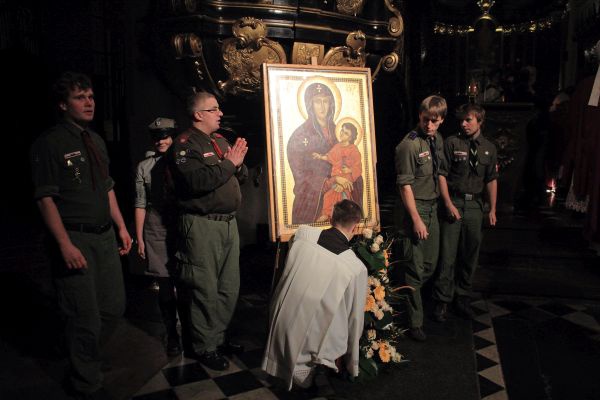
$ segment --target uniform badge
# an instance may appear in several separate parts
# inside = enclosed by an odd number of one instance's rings
[[[467,152],[463,151],[454,151],[453,155],[454,154],[456,156],[467,156],[468,154]]]
[[[214,152],[206,152],[208,153],[203,153],[203,157],[210,157],[215,155]]]
[[[424,151],[426,152],[419,153],[418,157],[420,158],[429,156],[430,154],[430,152],[428,151]]]
[[[180,157],[181,156],[185,156],[186,154],[186,152],[187,151],[183,150],[179,152]]]
[[[489,152],[487,151],[484,152],[485,155],[489,155]]]
[[[75,151],[70,153],[64,154],[64,159],[67,160],[71,158],[77,157],[82,155],[80,151]]]

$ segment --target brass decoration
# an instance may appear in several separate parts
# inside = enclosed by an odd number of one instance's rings
[[[395,71],[401,61],[401,56],[403,52],[404,40],[403,36],[404,32],[404,24],[402,16],[399,10],[394,5],[391,0],[384,0],[388,10],[395,15],[388,20],[388,31],[391,36],[396,38],[395,46],[392,52],[382,57],[379,62],[372,76],[374,82],[378,74],[382,67],[387,72],[391,72]]]
[[[179,59],[186,57],[197,57],[202,55],[202,45],[201,41],[199,37],[192,33],[188,33],[186,34],[178,34],[173,37],[172,41],[172,45],[176,53],[176,58]]]
[[[391,36],[396,37],[401,37],[404,32],[404,25],[402,16],[400,12],[394,5],[391,0],[384,0],[386,6],[388,10],[395,15],[389,19],[388,24],[388,31]]]
[[[175,58],[179,60],[184,60],[187,65],[190,60],[191,64],[194,73],[199,82],[206,81],[213,89],[217,89],[215,83],[206,64],[203,53],[203,48],[201,39],[193,33],[186,33],[173,36],[171,43],[172,47],[175,52]]]
[[[339,12],[343,14],[349,15],[356,16],[361,13],[365,2],[365,0],[336,0],[336,7]]]
[[[263,63],[286,63],[286,56],[283,48],[278,42],[266,39],[267,27],[261,20],[250,17],[243,17],[235,22],[232,29],[234,37],[224,40],[221,49],[224,66],[230,78],[226,81],[219,81],[218,86],[223,91],[234,95],[241,94],[254,94],[261,88],[261,77],[260,68]]]
[[[197,7],[196,0],[171,0],[170,2],[171,10],[176,14],[188,13],[192,13],[196,11]]]
[[[292,64],[299,64],[310,65],[312,57],[317,57],[317,63],[321,64],[325,53],[324,49],[324,45],[311,43],[295,42],[293,46],[292,57]]]
[[[499,24],[490,13],[490,9],[494,6],[496,0],[478,0],[477,3],[482,13],[475,22],[475,26],[481,20],[488,20],[493,22],[496,26],[494,31],[499,32],[505,35],[529,33],[533,33],[551,28],[567,17],[570,11],[569,2],[566,2],[564,9],[554,11],[548,15],[537,19],[515,24]],[[442,22],[434,22],[433,27],[434,34],[464,36],[475,31],[474,25],[455,25]]]
[[[366,62],[366,55],[364,51],[366,43],[366,38],[363,32],[359,30],[359,31],[350,32],[346,39],[346,46],[341,46],[330,49],[325,55],[323,59],[322,65],[335,66],[365,67]]]

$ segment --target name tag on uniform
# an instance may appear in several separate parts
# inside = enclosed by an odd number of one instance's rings
[[[418,158],[426,157],[430,155],[430,152],[428,151],[424,151],[426,152],[423,152],[418,155],[420,157]]]
[[[454,151],[454,153],[453,154],[457,156],[467,156],[468,154],[467,152],[463,151]]]
[[[215,155],[214,152],[206,152],[208,153],[204,153],[203,156],[203,157],[207,158],[206,157],[214,156]]]
[[[79,151],[75,151],[70,153],[64,154],[64,159],[67,160],[71,158],[77,157],[81,156],[81,152]]]

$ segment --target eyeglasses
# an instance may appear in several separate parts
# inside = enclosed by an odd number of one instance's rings
[[[205,109],[195,110],[195,112],[200,112],[204,111],[205,112],[209,112],[213,113],[221,111],[222,110],[218,107],[214,107],[216,108],[209,109]]]

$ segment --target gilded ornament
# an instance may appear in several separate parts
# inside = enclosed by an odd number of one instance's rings
[[[229,76],[228,81],[218,81],[219,88],[225,92],[232,94],[255,94],[261,87],[261,77],[260,68],[263,63],[286,63],[285,52],[280,44],[266,38],[267,27],[261,20],[250,17],[243,17],[235,22],[232,29],[234,37],[224,40],[221,49],[223,64]]]
[[[365,0],[336,0],[336,7],[339,12],[343,14],[349,15],[356,16],[361,13],[365,2]]]
[[[350,32],[346,39],[346,46],[340,46],[330,49],[324,56],[322,64],[330,66],[339,66],[364,67],[366,63],[366,54],[364,50],[366,43],[366,38],[363,32],[359,30],[359,31]]]
[[[312,58],[316,57],[318,65],[322,62],[324,55],[324,45],[311,43],[295,42],[293,46],[292,57],[292,63],[295,64],[309,65],[312,64]]]

